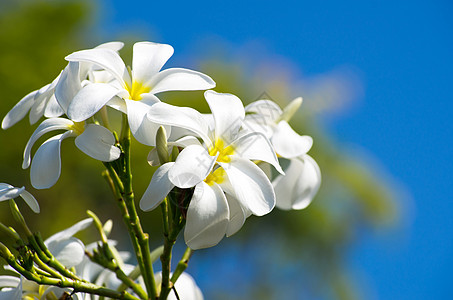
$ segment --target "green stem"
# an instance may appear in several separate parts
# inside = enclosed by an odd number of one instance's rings
[[[177,193],[169,193],[167,201],[167,214],[166,214],[168,222],[171,224],[168,234],[163,235],[165,236],[164,245],[164,250],[161,256],[162,272],[162,279],[160,299],[166,299],[172,288],[174,284],[170,280],[171,265],[172,249],[176,241],[177,237],[179,233],[185,225],[185,219],[182,214],[182,211],[185,193],[186,191],[177,190]],[[172,222],[170,223],[168,217],[168,205],[172,206]],[[165,228],[165,218],[164,220],[164,230]]]
[[[130,150],[131,136],[128,122],[127,115],[123,114],[122,126],[120,138],[120,143],[123,153],[119,160],[111,163],[105,163],[109,172],[111,182],[115,185],[114,192],[117,197],[123,217],[129,232],[140,269],[142,275],[144,279],[147,292],[152,299],[157,299],[157,292],[149,245],[149,236],[143,230],[135,207],[133,190],[132,185],[132,176],[130,158]]]
[[[185,270],[188,266],[188,263],[193,253],[193,250],[188,247],[187,247],[173,274],[171,278],[171,280],[173,283],[177,283],[176,282],[179,277]]]
[[[44,243],[39,233],[35,233],[37,234],[28,237],[29,242],[31,243],[38,256],[43,262],[57,271],[64,276],[74,280],[87,282],[80,278],[70,271],[55,258]]]
[[[146,299],[148,298],[146,293],[139,284],[138,284],[131,278],[125,274],[118,264],[118,263],[113,260],[111,250],[107,243],[103,243],[102,247],[103,251],[108,253],[101,259],[95,255],[93,255],[87,252],[86,253],[90,260],[96,263],[113,272],[122,283],[133,290],[141,299]]]
[[[15,256],[11,254],[6,247],[1,247],[0,255],[8,262],[8,264],[21,274],[27,279],[35,282],[42,285],[49,285],[53,286],[73,288],[75,292],[83,292],[96,295],[108,297],[115,299],[136,300],[140,299],[124,291],[123,292],[119,292],[99,286],[94,284],[71,279],[67,278],[51,278],[47,277],[28,271],[19,264],[16,260]]]

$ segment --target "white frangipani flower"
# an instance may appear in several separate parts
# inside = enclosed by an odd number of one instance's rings
[[[144,210],[151,210],[158,206],[174,186],[181,188],[195,187],[194,193],[188,208],[185,232],[185,242],[193,249],[205,248],[217,244],[225,234],[230,235],[240,229],[246,218],[251,214],[261,216],[270,212],[275,204],[275,196],[271,183],[264,173],[252,160],[269,162],[280,172],[282,171],[269,141],[263,134],[254,132],[240,135],[239,131],[245,117],[245,111],[240,99],[233,95],[206,91],[205,96],[213,114],[213,122],[211,126],[204,116],[193,109],[172,106],[164,103],[157,103],[149,110],[148,117],[152,122],[183,128],[192,132],[203,140],[203,144],[193,138],[186,140],[188,146],[183,149],[175,161],[162,165],[155,173],[148,188],[140,201],[140,207]]]
[[[84,86],[75,96],[68,108],[68,115],[71,120],[78,122],[85,120],[93,115],[107,104],[127,114],[132,134],[141,144],[154,145],[154,138],[159,125],[150,122],[146,117],[147,110],[154,104],[161,101],[154,94],[167,91],[188,90],[206,90],[214,87],[215,83],[209,76],[192,70],[180,68],[172,68],[160,71],[163,66],[172,55],[174,50],[170,45],[147,42],[139,42],[134,45],[133,50],[132,70],[130,72],[121,58],[116,52],[109,49],[92,49],[75,52],[65,58],[69,61],[78,62],[89,62],[98,66],[111,73],[116,80],[110,83],[94,83]]]
[[[79,68],[79,64],[69,63],[67,67],[49,84],[24,96],[7,114],[2,121],[2,129],[7,129],[15,124],[25,117],[28,112],[30,124],[35,124],[43,115],[47,118],[59,117],[64,114],[67,109],[60,107],[61,103],[58,103],[56,98],[58,87],[61,86],[61,78],[72,69]],[[110,42],[98,46],[94,49],[109,49],[112,51],[118,51],[125,45],[121,42]],[[82,78],[76,78],[79,84],[87,75],[95,70],[92,65],[85,63],[83,66],[83,71],[80,72]],[[75,86],[73,82],[71,86]],[[66,89],[65,92],[69,92]]]
[[[303,209],[310,204],[319,189],[321,182],[321,174],[318,164],[307,153],[312,146],[313,142],[312,137],[304,135],[302,137],[291,128],[288,122],[302,103],[302,98],[296,98],[282,111],[279,106],[272,101],[268,100],[258,100],[245,107],[247,114],[244,128],[245,132],[250,131],[259,131],[264,133],[270,140],[277,154],[281,157],[289,160],[289,164],[285,171],[285,175],[281,174],[277,175],[272,182],[276,196],[276,206],[281,209],[286,210],[294,209],[296,210]]]
[[[40,189],[51,188],[57,181],[61,172],[60,145],[65,138],[71,137],[75,137],[75,144],[84,153],[97,160],[109,162],[118,159],[121,153],[120,149],[115,146],[115,138],[111,132],[106,128],[96,124],[85,124],[85,122],[77,123],[64,118],[51,118],[43,121],[31,136],[25,148],[22,168],[26,169],[31,165],[30,177],[33,187]],[[66,132],[52,137],[47,140],[39,147],[34,156],[32,164],[30,156],[33,145],[40,137],[49,132],[55,130],[66,130]]]
[[[16,198],[20,196],[35,213],[39,213],[40,211],[39,205],[38,203],[32,194],[27,191],[26,191],[24,187],[18,188],[13,186],[6,183],[0,183],[0,202]]]

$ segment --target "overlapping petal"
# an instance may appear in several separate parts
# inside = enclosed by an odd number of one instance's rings
[[[73,99],[76,95],[82,88],[79,68],[81,64],[78,62],[69,62],[68,64],[61,74],[60,79],[57,84],[55,88],[55,97],[57,101],[63,110],[67,112],[70,104]]]
[[[198,136],[202,138],[205,143],[208,147],[211,145],[211,141],[209,137],[209,126],[204,117],[197,111],[191,108],[174,106],[161,102],[152,106],[147,115],[147,117],[149,120],[158,124],[169,125],[183,128],[189,130],[193,132]]]
[[[281,108],[274,102],[270,100],[259,100],[253,102],[245,107],[245,111],[254,115],[261,117],[261,122],[268,124],[274,123],[275,120],[279,118],[282,113]]]
[[[169,170],[169,174],[168,176],[171,182],[176,186],[180,188],[188,188],[193,187],[206,178],[211,171],[216,161],[217,156],[211,156],[204,147],[197,145],[190,145],[182,150],[178,156],[173,167]]]
[[[123,88],[129,87],[133,84],[125,64],[121,58],[118,53],[110,49],[102,48],[96,48],[94,49],[83,50],[76,52],[72,53],[64,58],[68,61],[81,62],[89,62],[99,66],[111,72],[114,77],[122,84]]]
[[[220,93],[210,90],[205,92],[205,98],[208,103],[214,119],[215,125],[215,139],[220,138],[225,141],[230,142],[235,139],[245,117],[245,113],[243,105],[240,99],[235,95],[223,93]]]
[[[54,118],[59,117],[65,113],[65,111],[56,100],[55,95],[52,95],[48,101],[44,111],[44,116],[47,118]]]
[[[38,203],[32,194],[31,194],[27,191],[26,191],[24,187],[18,188],[8,184],[4,183],[0,183],[0,201],[3,201],[16,198],[20,196],[35,213],[39,213],[40,212],[40,208]]]
[[[270,212],[275,207],[275,195],[272,185],[267,177],[261,169],[252,162],[250,160],[234,156],[228,164],[224,163],[220,163],[225,170],[234,189],[237,199],[241,205],[255,215],[261,216]]]
[[[108,162],[118,159],[121,153],[120,149],[115,146],[115,138],[111,132],[107,129],[99,125],[93,124],[89,124],[85,126],[84,132],[80,135],[76,137],[75,142],[76,146],[86,154],[93,158],[101,161]]]
[[[80,122],[85,120],[91,117],[97,112],[109,101],[118,94],[122,92],[122,90],[119,90],[115,87],[109,84],[103,83],[93,83],[86,86],[78,92],[72,100],[68,108],[68,112],[67,113],[70,119],[76,122]]]
[[[305,155],[300,158],[291,159],[285,176],[278,176],[273,182],[275,192],[277,201],[277,207],[284,210],[297,209],[303,209],[308,206],[319,189],[321,181],[321,174],[318,166],[314,160],[308,155]]]
[[[171,68],[162,71],[153,76],[151,80],[147,83],[151,88],[151,92],[155,94],[158,93],[168,91],[181,91],[200,90],[204,90],[209,89],[215,87],[215,82],[208,76],[202,73],[195,71],[187,69],[181,68]]]
[[[309,136],[302,136],[295,132],[286,121],[282,121],[278,123],[271,140],[276,152],[280,155],[286,158],[291,158],[303,155],[309,151],[313,144],[313,139]]]
[[[127,112],[128,120],[131,131],[133,135],[140,143],[151,146],[155,146],[155,139],[157,131],[160,126],[158,123],[152,122],[146,117],[148,112],[152,107],[160,102],[158,98],[150,94],[147,99],[142,101],[126,100]],[[167,126],[165,128],[167,133],[170,134],[171,132],[171,128]]]
[[[30,171],[31,185],[37,189],[44,189],[49,188],[56,183],[60,175],[61,169],[60,148],[62,140],[72,134],[69,130],[68,132],[51,137],[40,146],[34,156]]]
[[[228,203],[222,190],[217,184],[209,185],[204,182],[200,182],[195,188],[195,190],[187,211],[187,218],[186,227],[184,233],[185,243],[192,249],[200,249],[210,247],[218,244],[225,234],[228,226],[229,216],[229,212]]]
[[[239,156],[246,159],[262,161],[267,162],[273,165],[278,172],[284,173],[278,161],[277,157],[273,148],[269,141],[263,134],[257,132],[255,133],[250,133],[242,136],[233,143],[234,153]]]
[[[7,114],[2,121],[2,129],[7,129],[12,126],[25,117],[25,116],[34,104],[34,98],[38,91],[37,90],[28,94],[19,101]]]
[[[143,195],[140,201],[140,208],[144,211],[148,211],[152,210],[158,206],[164,199],[173,188],[174,184],[170,181],[168,177],[168,173],[170,169],[175,163],[171,162],[163,165],[156,170],[147,189]]]
[[[27,143],[24,153],[24,158],[22,166],[25,169],[29,167],[30,163],[30,156],[31,150],[35,142],[42,136],[47,133],[51,131],[58,130],[66,130],[71,127],[74,123],[68,119],[60,118],[54,118],[48,119],[43,121],[37,128],[32,135]]]
[[[170,57],[173,55],[174,51],[173,47],[171,45],[154,43],[152,42],[139,42],[134,44],[133,49],[132,74],[134,79],[142,84],[147,84],[154,75],[157,74]]]
[[[226,236],[228,237],[234,234],[241,229],[246,219],[246,215],[245,215],[242,207],[238,201],[237,200],[237,199],[229,195],[226,195],[230,212],[228,226],[226,232]]]

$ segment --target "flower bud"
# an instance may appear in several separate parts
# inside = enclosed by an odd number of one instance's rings
[[[293,116],[297,110],[298,110],[301,105],[303,100],[302,97],[298,97],[289,103],[284,109],[282,114],[279,119],[279,121],[282,121],[283,120],[288,122]]]
[[[167,138],[165,128],[162,126],[160,126],[156,134],[156,148],[160,164],[164,164],[164,163],[168,162],[169,155],[168,151]]]
[[[9,202],[11,211],[14,218],[22,227],[25,231],[28,237],[33,235],[31,231],[28,227],[23,216],[20,212],[18,207],[14,200],[10,199]]]

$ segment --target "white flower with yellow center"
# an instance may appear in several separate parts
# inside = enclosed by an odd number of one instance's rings
[[[253,161],[264,161],[273,165],[278,171],[282,172],[276,156],[269,141],[263,134],[254,132],[241,135],[239,131],[246,115],[241,100],[234,95],[217,93],[213,91],[205,91],[205,97],[212,111],[213,124],[209,123],[204,116],[194,109],[173,106],[163,103],[157,103],[149,110],[148,117],[152,122],[184,128],[203,140],[202,144],[195,138],[185,140],[186,145],[175,161],[162,165],[155,173],[147,190],[140,201],[140,207],[144,210],[151,210],[158,206],[173,187],[186,188],[196,187],[188,208],[185,232],[185,242],[193,249],[205,248],[217,244],[225,234],[230,235],[240,229],[246,218],[251,214],[261,216],[270,212],[275,204],[275,196],[271,183],[264,173]]]
[[[107,104],[127,114],[132,134],[141,144],[154,145],[154,138],[159,125],[150,122],[146,117],[146,113],[153,104],[161,102],[154,94],[167,91],[188,90],[206,90],[214,87],[215,83],[210,77],[199,72],[181,68],[172,68],[160,71],[163,66],[172,55],[174,50],[170,45],[147,42],[139,42],[134,45],[133,50],[132,70],[128,69],[121,58],[116,52],[109,49],[94,49],[79,51],[71,54],[65,58],[71,62],[90,62],[113,74],[115,81],[108,83],[94,83],[84,86],[73,98],[68,109],[68,115],[71,120],[78,122],[83,121],[92,116]]]
[[[66,138],[71,137],[75,137],[75,144],[84,153],[95,159],[108,162],[118,159],[121,153],[120,149],[115,146],[115,138],[111,132],[106,128],[96,124],[85,124],[85,122],[77,123],[64,118],[51,118],[45,120],[39,125],[30,138],[25,148],[22,168],[25,169],[31,165],[30,176],[32,186],[38,189],[42,189],[49,188],[57,182],[61,172],[60,146],[62,141]],[[52,137],[45,141],[37,150],[31,163],[31,151],[33,146],[38,139],[45,134],[57,130],[66,130],[66,132]]]
[[[278,105],[272,101],[268,100],[261,100],[253,102],[245,108],[247,114],[244,128],[245,132],[250,131],[260,131],[268,137],[279,157],[289,160],[284,175],[280,174],[275,177],[272,182],[276,196],[276,206],[281,209],[287,210],[294,209],[296,210],[306,208],[311,202],[319,189],[321,181],[321,172],[315,160],[307,154],[313,144],[313,140],[310,136],[304,135],[300,135],[291,128],[288,122],[302,103],[302,98],[296,98],[282,111]]]

